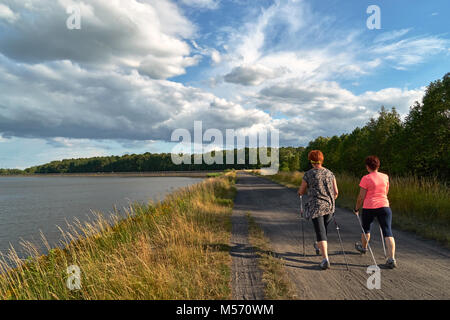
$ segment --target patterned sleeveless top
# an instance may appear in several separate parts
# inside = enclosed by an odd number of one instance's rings
[[[334,174],[329,170],[325,168],[317,169],[314,168],[307,171],[304,175],[303,180],[308,184],[307,193],[308,196],[305,205],[305,215],[307,219],[312,218],[312,219],[329,214],[333,214],[335,210],[335,203],[333,181],[334,183]]]

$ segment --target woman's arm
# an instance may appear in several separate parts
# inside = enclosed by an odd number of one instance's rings
[[[300,188],[298,190],[298,195],[302,196],[303,195],[306,193],[307,188],[307,184],[305,180],[302,180],[302,182]]]
[[[334,190],[335,195],[334,198],[337,199],[339,191],[338,190],[336,179],[334,178],[333,184]]]
[[[360,186],[360,191],[356,202],[355,209],[355,213],[359,211],[359,210],[362,206],[364,200],[367,192],[367,190],[361,187]]]

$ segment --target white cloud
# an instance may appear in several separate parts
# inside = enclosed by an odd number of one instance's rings
[[[186,5],[198,8],[217,9],[219,6],[220,1],[218,0],[182,0],[180,1]]]
[[[228,82],[250,86],[271,85],[279,79],[285,80],[294,77],[306,81],[313,79],[320,81],[338,77],[343,78],[355,78],[367,73],[380,65],[382,61],[376,58],[369,60],[358,57],[361,48],[354,42],[359,33],[347,30],[335,31],[330,25],[332,20],[327,17],[317,17],[306,2],[292,1],[277,2],[261,12],[257,18],[236,29],[230,29],[228,37],[229,41],[225,44],[224,63],[218,71],[222,72],[221,76]],[[322,31],[322,26],[324,30],[330,29],[332,40],[326,31]],[[319,40],[322,45],[313,45]],[[217,78],[217,73],[211,78]]]
[[[354,30],[337,27],[333,16],[317,15],[306,1],[292,1],[275,2],[275,3],[262,11],[257,17],[236,28],[228,30],[228,42],[223,45],[226,49],[222,65],[209,77],[213,79],[223,78],[228,82],[249,86],[269,86],[292,78],[303,81],[339,81],[343,79],[357,80],[361,77],[370,75],[385,67],[403,70],[421,63],[434,56],[449,50],[450,41],[440,36],[425,35],[405,38],[413,28],[408,28],[381,33],[373,41],[373,45],[367,44],[366,34],[360,30]],[[270,71],[262,70],[290,70],[278,76],[270,76]]]
[[[68,0],[43,0],[37,5],[19,0],[5,0],[9,7],[22,14],[12,23],[1,27],[0,52],[14,60],[30,63],[37,63],[60,60],[70,60],[80,64],[106,68],[123,67],[138,69],[144,74],[160,79],[184,74],[187,67],[198,63],[198,58],[192,57],[190,47],[184,39],[192,37],[196,30],[194,25],[184,17],[176,5],[168,0],[139,1],[135,0],[118,0],[112,1],[92,0],[87,3]],[[80,5],[82,30],[67,30],[66,20],[69,16],[66,12],[66,8],[72,5]]]
[[[290,71],[285,68],[278,68],[274,70],[264,66],[265,65],[245,65],[234,68],[229,74],[224,76],[224,80],[231,83],[240,84],[246,86],[255,86],[259,85],[268,79],[273,79],[281,76]]]
[[[377,36],[374,40],[375,43],[389,41],[397,39],[405,35],[412,30],[410,29],[400,29],[402,30],[397,30],[386,32],[384,32]]]
[[[5,5],[0,3],[0,21],[3,19],[7,21],[8,22],[12,23],[18,19],[18,14],[14,13],[9,7]]]
[[[254,19],[236,29],[229,30],[228,42],[222,45],[225,50],[223,62],[211,77],[215,92],[226,94],[232,90],[232,95],[239,98],[240,103],[258,107],[271,115],[271,123],[280,129],[283,141],[293,144],[305,143],[319,135],[332,135],[351,131],[357,126],[363,126],[371,117],[376,116],[382,105],[388,108],[395,107],[400,114],[404,116],[415,101],[421,101],[425,88],[408,89],[404,88],[388,88],[356,94],[342,87],[341,80],[347,80],[351,83],[358,83],[362,77],[374,74],[384,67],[399,68],[409,67],[422,62],[434,55],[443,52],[450,42],[440,36],[418,36],[405,38],[413,29],[404,29],[381,33],[369,46],[363,32],[338,28],[332,17],[321,16],[318,20],[306,2],[285,1],[276,3],[263,11]],[[230,87],[229,82],[243,86]],[[273,36],[274,30],[283,30]],[[275,72],[275,70],[285,70],[285,72]]]
[[[168,140],[172,131],[177,128],[192,128],[194,120],[203,120],[205,127],[223,130],[230,128],[236,129],[250,127],[256,123],[270,123],[270,117],[262,111],[253,108],[245,109],[240,105],[217,97],[200,89],[185,86],[181,84],[163,80],[153,80],[142,76],[136,72],[126,73],[109,70],[87,70],[69,61],[32,65],[17,65],[0,54],[0,88],[9,94],[0,96],[0,133],[4,136],[51,138],[59,137],[81,139]]]
[[[341,88],[337,83],[327,83],[317,84],[310,87],[302,87],[297,83],[286,84],[284,88],[272,89],[272,96],[268,96],[269,92],[260,97],[261,106],[273,111],[288,115],[288,117],[273,120],[273,125],[282,132],[283,143],[290,145],[306,144],[319,136],[330,136],[350,132],[357,126],[364,126],[371,117],[376,117],[382,105],[387,108],[396,107],[397,111],[403,116],[408,112],[410,106],[416,101],[421,101],[425,88],[411,90],[394,88],[389,88],[374,92],[369,91],[359,95],[355,95],[349,91]]]
[[[65,28],[66,6],[75,2],[68,0],[34,2],[14,0],[3,0],[4,6],[14,13],[15,19],[2,24],[0,9],[0,113],[0,132],[3,136],[39,137],[63,148],[83,145],[83,139],[103,139],[127,141],[169,140],[171,131],[177,128],[192,128],[194,120],[203,120],[205,128],[236,129],[242,132],[268,127],[280,128],[282,142],[291,144],[306,143],[319,135],[340,134],[364,123],[384,105],[388,108],[394,106],[404,115],[415,100],[420,100],[424,89],[388,88],[356,94],[340,85],[342,78],[356,84],[362,76],[373,74],[383,67],[406,68],[422,62],[430,56],[448,50],[449,42],[439,36],[410,36],[410,28],[383,33],[369,43],[363,41],[363,32],[338,28],[331,17],[317,16],[305,1],[276,1],[272,6],[260,11],[256,5],[245,22],[234,29],[228,26],[224,28],[215,50],[210,42],[198,38],[198,29],[171,0],[93,0],[82,4],[82,30],[70,31]],[[197,65],[202,57],[209,57],[212,67],[199,69],[214,86],[211,92],[165,80],[186,73],[189,67]],[[184,4],[197,8],[217,9],[220,1],[184,0]],[[24,14],[34,18],[24,20]]]
[[[369,52],[380,57],[385,61],[391,65],[398,68],[403,69],[408,66],[416,65],[423,62],[431,56],[444,52],[450,48],[450,40],[440,38],[436,36],[419,36],[417,37],[413,37],[390,43],[377,45],[371,48]]]
[[[208,47],[200,47],[195,40],[191,40],[192,46],[193,46],[195,50],[193,52],[197,54],[199,58],[201,56],[206,56],[210,57],[211,60],[214,66],[218,64],[222,61],[222,57],[220,52],[214,48]]]
[[[200,56],[186,57],[159,57],[159,58],[149,55],[143,60],[142,60],[138,69],[140,73],[148,76],[154,79],[166,79],[174,76],[181,75],[185,73],[185,69],[190,66],[196,65],[201,58]]]
[[[216,51],[218,50],[212,49],[211,52],[211,57],[212,61],[216,64],[219,64],[222,60],[220,53],[220,52]]]
[[[422,87],[420,88],[412,89],[388,88],[383,89],[375,92],[373,91],[367,91],[361,95],[357,96],[360,102],[359,103],[364,105],[373,110],[377,108],[379,109],[382,105],[388,108],[392,107],[396,107],[397,111],[403,116],[404,116],[409,112],[409,108],[417,101],[421,102],[427,87]]]

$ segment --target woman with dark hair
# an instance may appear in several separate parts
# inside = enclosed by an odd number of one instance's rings
[[[365,235],[361,234],[361,243],[356,242],[355,247],[360,253],[364,254],[367,252],[368,242],[370,239],[370,228],[373,221],[376,217],[380,225],[384,238],[387,244],[388,252],[388,257],[386,266],[392,269],[397,266],[395,258],[395,241],[391,230],[392,218],[392,212],[390,208],[387,195],[389,190],[389,178],[386,174],[378,172],[380,165],[380,161],[378,157],[374,156],[370,156],[365,159],[366,168],[369,173],[362,178],[360,184],[360,192],[356,202],[354,212],[357,216],[361,207],[363,208],[361,216],[362,225]]]
[[[336,180],[333,173],[329,170],[322,166],[324,159],[323,153],[319,150],[312,150],[308,155],[308,159],[311,163],[313,168],[307,171],[304,175],[298,194],[302,196],[307,192],[307,200],[305,204],[305,217],[312,220],[316,235],[317,244],[323,259],[319,266],[322,269],[328,269],[330,266],[327,249],[327,228],[332,219],[335,209],[335,200],[338,195],[338,190]]]

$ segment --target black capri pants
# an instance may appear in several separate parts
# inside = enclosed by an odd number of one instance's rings
[[[333,217],[333,214],[329,214],[322,216],[312,219],[313,224],[316,235],[316,238],[318,242],[323,241],[327,241],[327,228]]]
[[[381,227],[384,237],[393,237],[391,228],[392,220],[392,210],[388,207],[381,207],[383,208],[371,209],[363,209],[361,216],[362,224],[365,233],[370,233],[371,224],[376,217]]]

